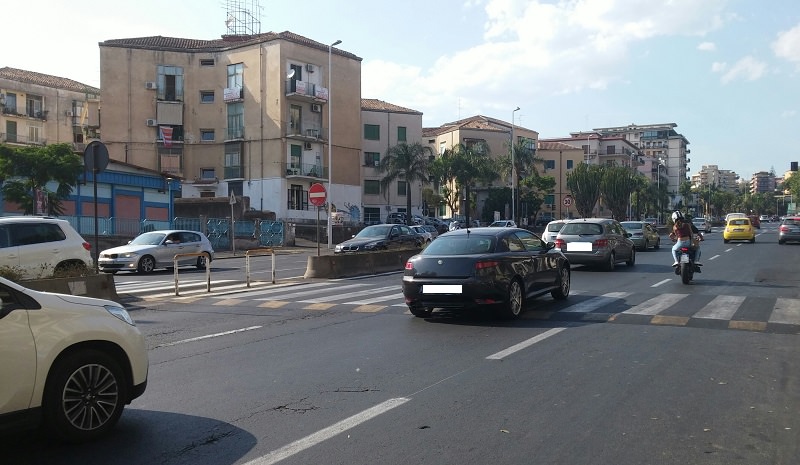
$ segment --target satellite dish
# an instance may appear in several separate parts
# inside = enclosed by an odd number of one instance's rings
[[[295,75],[296,71],[293,67],[287,74],[287,79],[292,79]]]

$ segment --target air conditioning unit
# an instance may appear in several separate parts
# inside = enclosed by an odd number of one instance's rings
[[[145,84],[146,89],[154,90],[157,89],[157,83],[152,81],[147,81]]]
[[[306,64],[306,68],[307,72],[312,73],[314,72],[314,65],[310,64]]]
[[[75,115],[74,114],[73,111],[69,110],[67,110],[66,109],[65,114],[67,117],[71,117]]]
[[[155,119],[147,119],[146,121],[146,125],[150,127],[154,127],[158,125],[157,120]]]
[[[311,107],[311,111],[317,113],[321,113],[322,109],[321,105],[319,104],[312,104]]]
[[[312,146],[311,142],[305,142],[304,145],[304,150],[308,151],[311,150],[312,150]]]

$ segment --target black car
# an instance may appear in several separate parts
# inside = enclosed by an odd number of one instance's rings
[[[424,239],[409,227],[405,225],[397,224],[381,224],[377,225],[368,226],[348,240],[336,245],[334,249],[334,253],[345,253],[384,250],[400,248],[421,247]]]
[[[516,318],[521,314],[527,299],[550,292],[554,299],[566,299],[570,289],[570,264],[566,257],[551,244],[547,244],[530,231],[518,228],[477,228],[455,230],[441,235],[419,254],[412,257],[406,263],[402,284],[405,300],[412,314],[418,317],[429,317],[436,307],[449,310],[490,306],[499,307],[505,317]]]

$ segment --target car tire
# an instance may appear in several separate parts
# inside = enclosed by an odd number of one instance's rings
[[[137,267],[138,272],[142,274],[147,274],[152,273],[155,268],[155,261],[153,257],[149,255],[146,255],[141,258]]]
[[[569,294],[571,281],[570,269],[568,265],[564,265],[559,271],[559,279],[557,283],[557,288],[551,291],[551,295],[554,299],[559,300],[563,300],[567,298]]]
[[[783,240],[779,240],[778,243],[780,245],[784,245],[785,243],[785,241]]]
[[[430,317],[433,311],[433,307],[425,307],[417,305],[410,305],[409,308],[410,312],[416,317],[421,318],[425,318]]]
[[[749,241],[751,244],[755,243],[755,237],[754,237]]]
[[[630,267],[634,266],[635,264],[636,254],[636,250],[634,246],[631,250],[630,258],[626,261],[626,265]]]
[[[609,255],[609,259],[607,263],[605,265],[605,269],[608,271],[613,271],[615,268],[616,263],[616,259],[615,255],[612,251]]]
[[[519,318],[522,312],[524,304],[524,299],[522,287],[519,279],[512,279],[509,284],[506,299],[504,306],[504,316],[509,319],[514,319]]]
[[[205,270],[206,268],[206,264],[210,262],[210,257],[207,253],[203,256],[198,256],[197,258],[196,265],[195,265],[198,270]]]
[[[109,355],[98,350],[91,349],[71,353],[58,360],[52,368],[47,380],[43,396],[42,410],[45,427],[62,440],[69,442],[81,442],[93,439],[105,433],[117,423],[128,400],[127,384],[124,373],[118,362]]]
[[[723,239],[723,241],[725,244],[729,243],[729,239]]]
[[[654,249],[660,249],[660,236],[657,240],[656,244],[654,245]]]

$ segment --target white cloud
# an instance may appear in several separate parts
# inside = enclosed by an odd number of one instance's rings
[[[800,63],[800,25],[798,25],[788,31],[786,31],[779,33],[777,39],[772,44],[773,51],[777,57],[785,59],[792,62]]]
[[[697,47],[698,50],[703,51],[716,51],[716,47],[715,43],[711,42],[701,42]]]
[[[757,60],[751,56],[747,56],[742,58],[730,67],[725,63],[715,62],[712,66],[712,71],[723,74],[720,79],[723,84],[727,84],[735,80],[755,81],[761,78],[767,72],[767,65],[763,62]]]

